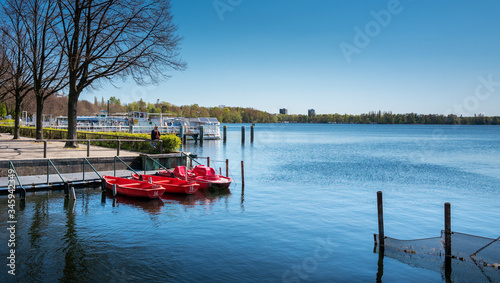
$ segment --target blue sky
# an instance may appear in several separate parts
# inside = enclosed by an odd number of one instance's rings
[[[169,80],[157,86],[139,87],[132,83],[122,84],[119,89],[108,86],[82,95],[83,99],[118,97],[123,103],[141,99],[154,103],[158,99],[177,105],[197,104],[208,107],[221,105],[251,107],[273,113],[284,107],[294,114],[307,114],[308,108],[314,108],[317,113],[345,113],[356,114],[379,110],[400,113],[408,112],[471,115],[478,113],[500,116],[500,0],[452,1],[386,0],[382,1],[320,0],[172,0],[172,11],[179,28],[178,32],[183,38],[181,55],[188,64],[187,71],[173,72]]]

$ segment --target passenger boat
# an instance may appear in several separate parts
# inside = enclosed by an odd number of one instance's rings
[[[191,170],[187,169],[187,180],[194,181],[200,185],[199,189],[206,189],[212,186],[217,187],[221,189],[228,189],[233,179],[221,175],[217,175],[214,169],[210,167],[203,165],[199,165]],[[180,179],[186,179],[186,166],[177,166],[173,171],[174,176]],[[164,170],[159,172],[159,176],[166,176],[171,177],[172,172]]]
[[[159,198],[165,192],[165,188],[159,185],[157,185],[143,181],[111,176],[102,176],[106,183],[106,187],[111,190],[113,190],[113,185],[116,185],[117,194],[120,194],[133,197],[152,198]]]
[[[164,191],[168,193],[187,194],[193,194],[197,192],[200,185],[193,181],[187,181],[175,178],[161,176],[147,175],[137,174],[132,174],[132,177],[137,180],[145,180],[149,181],[153,184],[162,186],[166,190]]]
[[[185,135],[189,140],[199,136],[203,126],[203,138],[206,140],[221,140],[220,129],[220,123],[217,118],[209,117],[192,118],[178,117],[171,117],[166,113],[151,113],[135,111],[128,113],[116,113],[112,114],[102,111],[101,113],[97,113],[92,116],[77,116],[77,131],[104,132],[115,132],[144,133],[149,134],[157,125],[161,134],[173,134],[181,136]],[[53,117],[49,114],[44,114],[43,127],[49,127],[57,129],[67,129],[68,125],[68,120],[67,116],[61,116]],[[22,126],[32,126],[36,125],[36,119],[30,119],[28,122],[28,115],[23,114],[21,122]]]

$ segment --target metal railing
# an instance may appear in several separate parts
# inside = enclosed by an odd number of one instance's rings
[[[103,179],[103,178],[93,166],[88,160],[87,158],[84,158],[83,165],[83,174],[82,178],[84,182],[85,180],[85,166],[86,162],[97,175],[102,181]]]
[[[117,159],[122,163],[129,169],[134,172],[134,173],[139,175],[137,171],[136,171],[132,168],[120,158],[117,156],[115,156],[114,159],[114,175],[116,178],[116,161]]]
[[[26,194],[26,190],[22,184],[12,161],[9,161],[9,169],[13,170],[15,176],[21,188],[20,194],[21,200],[25,200]]]
[[[56,167],[50,159],[48,159],[47,162],[47,185],[51,184],[50,183],[50,166],[51,164],[57,174],[59,176],[63,183],[67,183],[66,182]]]
[[[168,171],[169,171],[168,168],[167,168],[156,160],[150,156],[148,155],[144,155],[151,160],[156,164],[158,165],[161,170],[162,168]],[[144,173],[146,176],[147,168],[147,163],[145,163],[143,164],[144,168]]]

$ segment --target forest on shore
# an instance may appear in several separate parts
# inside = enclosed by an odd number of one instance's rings
[[[141,100],[123,105],[120,100],[114,97],[105,101],[103,97],[99,100],[95,97],[93,103],[86,100],[80,100],[78,104],[78,116],[91,116],[107,110],[111,113],[125,113],[133,111],[138,111],[152,113],[167,113],[173,117],[215,117],[222,123],[343,123],[366,124],[457,124],[472,125],[500,125],[500,116],[485,116],[481,114],[466,117],[454,115],[406,113],[402,114],[394,114],[390,112],[375,111],[358,115],[348,114],[335,114],[301,115],[293,114],[287,115],[270,113],[251,108],[222,106],[216,107],[204,107],[197,104],[178,106],[165,102],[152,103]],[[67,115],[67,96],[53,96],[48,98],[46,107],[43,112],[54,116]],[[36,106],[35,99],[28,97],[22,105],[23,110],[31,114],[36,113]],[[6,101],[0,104],[0,117],[13,113],[13,101]]]

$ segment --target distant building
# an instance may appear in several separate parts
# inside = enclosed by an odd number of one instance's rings
[[[311,117],[316,115],[315,110],[313,109],[309,109],[308,112],[308,116]]]
[[[288,110],[285,108],[283,108],[279,110],[279,113],[284,115],[288,115]]]

